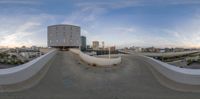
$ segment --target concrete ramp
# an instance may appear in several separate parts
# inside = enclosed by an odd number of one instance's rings
[[[151,70],[154,75],[158,80],[159,82],[165,86],[174,90],[189,92],[200,92],[200,70],[198,69],[193,69],[181,68],[171,65],[162,62],[149,57],[138,55],[136,55],[140,60],[146,62],[144,63],[149,64],[148,68]]]
[[[40,81],[40,80],[45,74],[48,71],[49,65],[56,54],[57,52],[57,50],[52,50],[50,51],[44,55],[37,58],[27,63],[20,65],[16,67],[8,68],[4,69],[0,69],[0,91],[3,92],[7,92],[23,90],[27,88],[29,88],[34,85],[38,82]]]
[[[93,67],[88,65],[81,62],[80,58],[76,55],[69,52],[64,52],[58,52],[58,53],[53,61],[49,65],[49,69],[47,73],[40,82],[36,85],[28,89],[16,92],[4,93],[0,93],[0,99],[17,99],[15,98],[24,99],[49,99],[53,98],[58,99],[164,99],[199,99],[200,97],[199,93],[189,92],[184,92],[173,90],[162,85],[158,81],[153,75],[149,68],[150,64],[142,60],[136,56],[127,55],[122,57],[122,63],[115,67],[109,68]]]

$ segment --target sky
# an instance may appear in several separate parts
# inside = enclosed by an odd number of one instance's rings
[[[87,44],[90,45],[92,41],[97,40],[101,42],[104,41],[106,46],[110,46],[123,47],[128,46],[151,47],[151,46],[164,48],[165,47],[183,47],[187,48],[192,47],[200,48],[200,0],[0,0],[0,47],[11,47],[30,46],[34,45],[39,46],[47,46],[47,26],[57,24],[69,24],[76,25],[81,27],[81,35],[87,36]]]

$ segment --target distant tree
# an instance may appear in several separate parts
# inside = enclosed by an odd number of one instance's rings
[[[17,59],[17,56],[15,55],[11,55],[12,60],[13,59]]]
[[[1,52],[0,54],[0,58],[3,58],[3,54]]]

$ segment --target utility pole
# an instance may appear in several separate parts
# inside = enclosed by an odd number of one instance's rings
[[[110,58],[110,46],[109,48],[109,60]]]

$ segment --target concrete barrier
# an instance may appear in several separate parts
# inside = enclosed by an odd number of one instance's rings
[[[170,57],[179,56],[186,55],[199,52],[200,51],[185,51],[183,52],[173,52],[159,53],[137,53],[139,54],[147,56],[156,57],[162,57],[162,56],[166,57]]]
[[[79,55],[81,51],[77,49],[69,49],[69,51],[70,51],[78,55]]]
[[[70,51],[74,53],[79,55],[82,60],[90,64],[95,64],[101,66],[106,66],[118,64],[121,62],[121,57],[108,59],[109,58],[99,58],[91,56],[88,55],[84,53],[77,49],[70,49]]]
[[[150,63],[153,68],[169,79],[179,83],[191,85],[200,85],[200,70],[198,69],[190,69],[177,67],[166,63],[160,61],[149,57],[139,55],[147,62]]]
[[[30,78],[39,72],[47,62],[55,56],[57,52],[57,50],[51,50],[51,51],[27,63],[23,64],[22,65],[11,68],[4,69],[0,69],[0,85],[8,85],[18,83],[26,80]]]

